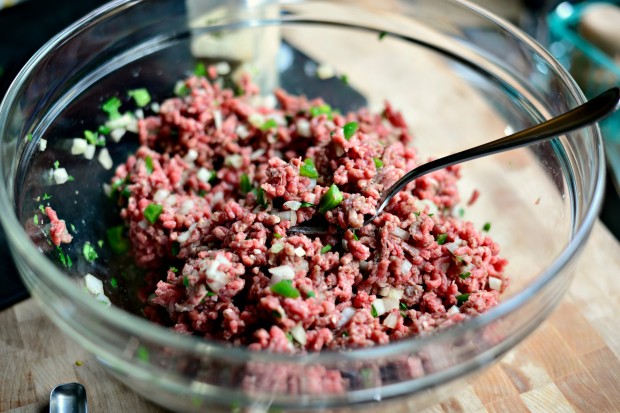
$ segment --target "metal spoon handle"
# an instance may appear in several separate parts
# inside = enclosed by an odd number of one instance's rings
[[[620,99],[620,88],[613,87],[594,98],[561,115],[534,126],[502,138],[431,161],[415,168],[407,173],[389,188],[385,190],[375,215],[366,221],[364,225],[370,222],[385,208],[391,199],[411,181],[423,175],[449,166],[497,153],[545,141],[557,136],[574,130],[595,122],[601,119],[617,109]]]

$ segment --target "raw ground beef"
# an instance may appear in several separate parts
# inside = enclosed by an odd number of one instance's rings
[[[58,218],[56,211],[49,207],[45,207],[45,211],[50,221],[50,236],[52,243],[56,246],[60,246],[61,243],[70,243],[73,238],[68,231],[66,224],[64,220]]]
[[[162,275],[147,295],[145,315],[153,321],[171,326],[176,332],[277,352],[312,351],[370,346],[433,331],[462,321],[496,305],[509,280],[503,272],[507,261],[499,256],[499,246],[488,236],[453,214],[460,199],[456,186],[460,168],[452,167],[421,177],[394,198],[382,214],[370,225],[360,228],[366,214],[373,214],[382,191],[422,161],[410,144],[412,139],[402,115],[386,103],[382,114],[365,109],[342,115],[319,99],[311,100],[277,91],[275,107],[244,77],[239,95],[204,77],[190,77],[184,82],[188,95],[165,100],[157,114],[139,121],[140,148],[117,168],[112,185],[118,197],[136,263]],[[286,235],[288,229],[321,214],[330,224],[329,236]],[[343,202],[322,214],[317,207],[332,184],[342,192]],[[313,164],[319,177],[313,179]]]

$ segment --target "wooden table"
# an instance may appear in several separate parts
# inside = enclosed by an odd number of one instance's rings
[[[620,410],[620,331],[616,316],[620,311],[620,245],[598,221],[583,254],[570,290],[551,317],[520,345],[494,366],[476,378],[458,394],[433,407],[424,412],[549,412],[553,411],[610,412]],[[47,404],[50,390],[62,382],[79,381],[87,387],[90,412],[162,412],[159,408],[147,402],[108,376],[94,358],[59,332],[45,316],[35,302],[28,300],[0,313],[0,412],[24,413],[42,411]],[[366,58],[362,65],[356,63],[354,49],[350,54],[330,59],[338,69],[351,75],[352,82],[359,78],[361,68],[376,73],[380,70],[395,70],[380,77],[390,82],[400,76],[401,65],[373,67],[382,60]],[[479,129],[479,122],[457,113],[443,113],[442,121],[465,134]],[[436,106],[439,111],[446,96],[435,92],[442,89],[430,76],[420,81],[415,90],[422,94],[425,88],[428,92],[424,96],[436,96],[436,101],[425,101],[427,105]],[[306,46],[308,53],[320,60],[333,37],[322,40],[314,38],[313,43],[321,47]],[[380,93],[395,85],[363,82],[352,85],[365,93],[371,93],[373,87]],[[462,100],[464,108],[478,103],[464,90],[448,98]],[[417,129],[432,133],[433,119],[415,119]],[[486,122],[494,137],[503,132],[503,124]],[[385,53],[392,58],[400,54],[387,51],[391,45],[387,42]],[[427,60],[419,59],[416,67],[428,64]],[[405,103],[397,102],[396,106],[402,108]],[[304,40],[289,38],[292,42]]]

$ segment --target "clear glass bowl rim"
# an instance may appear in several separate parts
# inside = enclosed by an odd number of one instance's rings
[[[561,272],[588,236],[596,218],[602,202],[605,177],[605,164],[601,161],[598,165],[598,172],[592,200],[579,227],[566,247],[550,265],[524,289],[487,312],[448,329],[428,336],[408,338],[380,346],[340,351],[330,351],[302,354],[280,354],[250,351],[241,347],[234,347],[196,337],[177,334],[168,329],[114,307],[104,308],[75,284],[67,282],[66,276],[46,257],[40,253],[24,231],[16,216],[4,182],[6,178],[1,170],[2,180],[0,187],[0,208],[8,213],[0,214],[0,218],[11,245],[26,261],[31,268],[56,288],[63,291],[76,307],[85,307],[88,311],[104,321],[141,338],[169,347],[211,357],[220,356],[241,361],[270,362],[274,361],[298,364],[339,362],[344,358],[351,360],[365,360],[388,357],[418,350],[437,342],[461,336],[465,332],[483,327],[521,306],[535,296],[537,291],[541,289]],[[15,101],[19,90],[38,64],[59,45],[79,34],[82,30],[95,24],[99,21],[145,0],[115,0],[94,10],[59,33],[38,50],[17,75],[0,105],[0,125],[5,124],[11,103]],[[500,29],[509,33],[545,60],[560,78],[578,104],[586,100],[578,86],[562,66],[541,46],[507,21],[466,0],[445,0],[469,11],[492,23]],[[604,159],[603,144],[598,126],[591,126],[599,160]],[[296,3],[294,0],[279,0],[280,4]]]

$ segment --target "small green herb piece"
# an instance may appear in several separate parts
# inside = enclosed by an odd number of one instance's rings
[[[384,164],[383,163],[381,159],[375,157],[374,159],[373,157],[373,161],[375,165],[376,169],[382,168]]]
[[[312,291],[308,291],[306,294],[307,298],[315,298],[316,296],[316,294]]]
[[[259,187],[260,188],[257,188],[256,196],[258,205],[265,207],[267,206],[267,199],[265,195],[265,192],[263,188]]]
[[[104,242],[103,240],[98,240],[97,245],[100,247],[98,248],[103,248]]]
[[[83,247],[83,254],[85,258],[88,262],[92,262],[96,260],[98,258],[98,254],[94,248],[90,243],[91,242],[86,242]]]
[[[26,138],[28,142],[32,141],[33,137],[33,134],[28,134],[27,133]]]
[[[272,316],[275,318],[279,319],[282,318],[282,314],[278,311],[277,310],[273,310],[272,312]]]
[[[374,305],[375,304],[371,305],[371,315],[374,317],[378,317],[378,313],[374,306]]]
[[[327,192],[322,196],[320,200],[318,209],[319,213],[324,214],[328,211],[335,208],[343,202],[344,198],[342,193],[336,185],[332,184]]]
[[[183,279],[183,284],[185,287],[189,287],[190,281],[188,276],[184,276]]]
[[[483,231],[488,232],[491,228],[491,224],[490,222],[486,222],[483,227]]]
[[[344,74],[340,76],[340,80],[346,85],[350,84],[349,83],[348,76],[345,74]]]
[[[98,127],[97,131],[99,134],[106,135],[110,133],[111,131],[111,130],[108,126],[104,125],[102,125]]]
[[[278,233],[275,233],[273,234],[276,239],[281,239],[282,237],[282,235]]]
[[[60,165],[59,161],[57,160],[56,160],[53,165],[54,167],[54,169],[58,169]]]
[[[176,242],[176,241],[172,243],[171,248],[171,252],[172,256],[177,257],[180,251],[180,246],[179,242]]]
[[[36,213],[33,217],[33,222],[35,226],[38,226],[39,222],[38,214],[37,216]]]
[[[78,366],[83,366],[83,362],[79,360],[77,360],[76,362],[75,360],[75,365]]]
[[[268,119],[260,126],[260,130],[265,131],[275,128],[277,128],[278,124],[277,123],[274,119]]]
[[[320,250],[321,254],[323,254],[328,252],[332,250],[332,245],[328,244],[326,245]]]
[[[243,194],[246,194],[252,191],[253,187],[252,183],[248,175],[243,173],[240,177],[240,189]]]
[[[271,286],[271,290],[275,293],[284,297],[291,298],[296,298],[300,297],[300,292],[296,288],[292,286],[292,280],[283,280]]]
[[[173,271],[171,272],[176,273],[178,272],[178,269],[175,267],[171,267],[170,266],[169,271]]]
[[[465,293],[457,296],[456,297],[458,303],[461,304],[468,301],[468,299],[470,295],[469,293]]]
[[[206,294],[207,297],[215,296],[217,294],[211,291],[208,291]]]
[[[112,277],[110,280],[110,284],[113,288],[117,288],[118,286],[118,282],[116,278]]]
[[[346,124],[345,124],[343,128],[343,130],[344,136],[347,141],[351,139],[351,138],[357,131],[359,127],[359,126],[358,122],[350,122]]]
[[[48,200],[52,198],[52,196],[51,196],[46,193],[44,193],[43,198],[43,200]]]
[[[106,112],[111,120],[121,117],[119,110],[122,104],[121,100],[117,97],[112,97],[105,102],[101,107],[102,111]]]
[[[353,238],[355,241],[359,241],[359,237],[357,235],[355,230],[354,229],[352,230]]]
[[[41,203],[38,208],[39,208],[40,211],[44,214],[46,214],[46,212],[45,208]]]
[[[105,146],[105,139],[101,137],[99,137],[98,133],[87,130],[84,130],[83,134],[85,139],[89,144],[99,146]]]
[[[382,31],[378,34],[378,39],[381,40],[382,40],[386,37],[387,33],[388,32]]]
[[[308,157],[300,167],[300,175],[303,176],[308,177],[312,179],[317,179],[319,176],[314,163],[312,159],[309,158]]]
[[[176,87],[174,91],[175,95],[181,97],[189,95],[190,91],[190,88],[183,82],[179,82]]]
[[[399,306],[400,310],[403,311],[408,311],[407,305],[405,303],[401,302],[400,301]]]
[[[197,76],[202,77],[206,77],[207,75],[207,69],[203,62],[198,62],[195,67],[194,70],[194,75]]]
[[[56,249],[58,256],[59,259],[61,263],[64,267],[69,268],[72,266],[72,262],[69,256],[65,254],[60,246],[57,246]]]
[[[146,88],[140,88],[138,89],[131,90],[127,92],[128,97],[132,98],[138,107],[144,107],[149,104],[151,100],[151,96]]]
[[[114,227],[108,229],[106,233],[109,245],[113,252],[120,255],[125,253],[130,250],[130,245],[129,240],[124,237],[124,228],[122,225]]]
[[[301,202],[300,208],[310,208],[316,206],[312,203],[308,202]]]
[[[443,234],[439,234],[436,238],[437,243],[438,245],[442,245],[446,242],[447,238],[447,234],[445,233]]]
[[[471,276],[471,272],[466,272],[461,274],[460,273],[459,277],[464,280],[470,277]]]
[[[68,182],[71,182],[75,180],[75,178],[71,175],[69,175],[67,179]]]
[[[324,114],[327,115],[328,119],[332,119],[332,109],[330,105],[328,104],[322,104],[322,105],[311,107],[309,111],[312,117],[317,117]]]
[[[141,346],[138,347],[136,351],[136,355],[139,360],[144,362],[148,362],[150,357],[149,356],[149,352],[147,348],[141,345]]]
[[[153,161],[150,155],[145,157],[145,165],[147,172],[149,175],[152,174],[153,170],[154,170]]]
[[[152,203],[151,203],[144,209],[143,214],[146,219],[152,224],[156,223],[159,217],[163,211],[163,206],[158,204]]]

